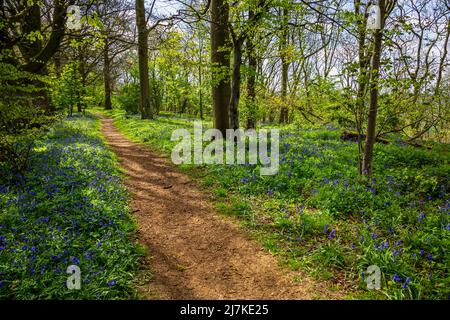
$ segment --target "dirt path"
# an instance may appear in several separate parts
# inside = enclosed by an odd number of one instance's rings
[[[150,256],[149,267],[154,276],[153,280],[140,287],[140,291],[148,298],[171,299],[310,299],[316,297],[334,297],[323,286],[307,278],[279,267],[275,258],[246,236],[235,224],[216,213],[207,198],[189,178],[170,165],[167,160],[154,154],[145,147],[126,139],[114,126],[111,119],[102,118],[102,131],[109,145],[118,156],[127,176],[125,184],[132,196],[131,207],[139,226],[139,241],[149,249]],[[302,280],[293,282],[294,275]]]

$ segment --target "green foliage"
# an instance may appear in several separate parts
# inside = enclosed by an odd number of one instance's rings
[[[62,72],[58,77],[54,79],[52,87],[52,99],[54,104],[60,108],[67,110],[69,117],[73,114],[74,107],[77,106],[79,111],[85,109],[86,105],[86,89],[83,85],[79,69],[79,62],[72,62],[64,65]]]
[[[26,169],[29,162],[29,156],[35,139],[44,132],[48,125],[54,121],[54,117],[46,114],[44,110],[40,105],[45,102],[45,87],[47,83],[47,78],[22,71],[11,64],[0,62],[0,178],[5,179],[12,173],[14,174],[22,172]]]
[[[127,113],[132,114],[139,114],[139,84],[135,82],[130,82],[130,83],[123,84],[118,95],[117,100],[119,104]]]
[[[17,174],[14,178],[14,183],[0,184],[0,299],[112,299],[128,297],[134,292],[132,286],[133,274],[138,258],[137,250],[130,241],[129,234],[134,229],[134,225],[128,213],[127,196],[121,180],[116,158],[105,146],[100,136],[98,120],[75,117],[55,126],[44,138],[37,141],[32,153],[32,165],[23,175]],[[65,286],[68,275],[65,271],[69,265],[78,265],[81,270],[81,290],[70,290]]]
[[[375,149],[375,175],[373,180],[367,181],[360,179],[357,168],[357,143],[340,140],[342,132],[331,127],[325,128],[312,127],[301,128],[291,125],[282,128],[282,139],[280,147],[280,170],[276,176],[260,177],[258,165],[212,165],[204,167],[204,184],[215,190],[216,195],[222,202],[226,197],[231,203],[220,203],[221,212],[240,216],[255,230],[263,232],[262,240],[270,250],[280,252],[290,261],[290,265],[303,266],[318,276],[340,282],[345,278],[348,284],[358,284],[361,291],[367,290],[363,277],[369,265],[379,265],[382,273],[382,293],[389,299],[440,299],[448,297],[450,256],[447,249],[450,245],[449,190],[448,145],[437,145],[431,150],[411,147],[399,141],[388,145],[376,144]],[[141,121],[136,118],[127,118],[115,111],[108,114],[115,118],[116,125],[131,138],[148,143],[154,148],[168,154],[175,143],[170,141],[170,133],[177,128],[193,129],[190,119],[160,117],[150,123]],[[367,296],[381,298],[372,292],[367,292]]]

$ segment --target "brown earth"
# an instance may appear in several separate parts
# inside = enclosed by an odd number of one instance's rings
[[[111,119],[101,117],[102,125],[102,132],[111,148],[118,156],[120,163],[126,174],[125,185],[132,198],[130,205],[137,222],[139,242],[147,248],[150,256],[145,266],[153,275],[151,280],[139,285],[138,290],[144,298],[155,299],[292,299],[339,298],[341,294],[328,291],[325,285],[309,278],[301,273],[288,270],[279,266],[275,257],[266,252],[230,219],[219,215],[214,209],[212,203],[196,184],[170,164],[166,159],[152,152],[146,147],[133,142],[124,137],[114,126]]]

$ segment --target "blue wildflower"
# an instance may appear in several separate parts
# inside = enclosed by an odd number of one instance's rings
[[[331,231],[328,237],[328,238],[332,239],[330,238],[335,238],[335,229],[331,230]]]
[[[418,221],[421,222],[422,222],[423,219],[426,218],[425,212],[424,214],[422,211],[418,218]]]
[[[408,276],[402,286],[403,289],[407,288],[409,283],[411,282],[411,280]]]
[[[115,285],[116,284],[116,280],[114,279],[108,282],[107,283],[108,286],[110,287]]]
[[[401,282],[403,281],[402,277],[401,277],[396,274],[394,274],[392,278],[393,280],[393,281],[397,282]]]
[[[389,225],[388,228],[388,230],[391,235],[395,233],[393,232],[395,232],[393,228]]]

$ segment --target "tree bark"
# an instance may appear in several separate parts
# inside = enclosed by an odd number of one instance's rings
[[[229,75],[230,61],[228,45],[229,32],[228,27],[229,9],[226,0],[211,0],[211,49],[212,75],[213,84],[212,91],[212,99],[214,114],[214,124],[215,128],[221,131],[225,136],[226,130],[229,126],[228,106],[230,99],[230,82]]]
[[[376,124],[378,108],[379,85],[382,43],[385,14],[385,0],[380,0],[379,4],[381,17],[381,29],[374,32],[374,46],[371,65],[370,101],[369,106],[368,123],[363,162],[363,174],[370,177],[373,172],[373,152],[376,135]]]
[[[281,89],[282,107],[280,112],[280,116],[279,123],[287,123],[288,119],[287,95],[288,77],[289,63],[287,60],[286,53],[285,51],[288,45],[288,41],[289,37],[288,32],[288,22],[289,14],[288,9],[284,8],[282,15],[282,20],[283,28],[281,36],[281,53],[282,75],[281,84],[282,88]]]
[[[233,52],[233,59],[232,80],[231,93],[229,105],[230,127],[235,130],[239,128],[239,102],[240,96],[241,74],[240,69],[242,62],[242,51],[243,39],[237,39],[234,41]]]
[[[151,108],[150,91],[149,77],[148,54],[148,31],[146,23],[145,9],[145,5],[144,0],[136,0],[136,19],[138,34],[138,52],[139,68],[140,90],[140,100],[139,100],[141,116],[142,119],[152,119],[153,117]]]
[[[358,36],[358,56],[359,62],[358,85],[355,108],[354,112],[356,127],[358,134],[358,169],[360,174],[362,174],[363,150],[363,141],[361,140],[363,127],[362,120],[363,122],[363,113],[365,109],[365,101],[368,82],[368,74],[369,60],[366,54],[366,39],[367,17],[367,13],[361,18],[363,19],[357,21],[358,27],[357,26]],[[359,17],[361,14],[361,0],[355,0],[355,16]]]
[[[248,61],[249,73],[247,80],[247,89],[248,103],[249,103],[247,120],[246,129],[254,129],[256,125],[255,114],[255,105],[256,91],[255,89],[256,79],[257,61],[254,50],[255,50],[254,45],[254,39],[252,35],[249,35],[247,42],[247,48],[249,63]],[[249,20],[254,14],[251,10],[249,13]]]
[[[110,110],[112,109],[111,96],[111,72],[110,67],[109,46],[109,42],[107,38],[105,39],[104,54],[104,71],[103,69],[104,77],[104,86],[105,102],[104,106],[105,110]]]
[[[65,34],[65,29],[64,25],[67,13],[66,14],[67,7],[74,3],[74,0],[71,0],[66,3],[61,0],[56,0],[54,4],[54,8],[52,18],[52,31],[45,46],[32,58],[28,60],[26,64],[23,66],[23,70],[34,73],[41,73],[49,60],[50,60],[59,48],[62,40]],[[37,31],[42,31],[40,30],[34,30]]]

